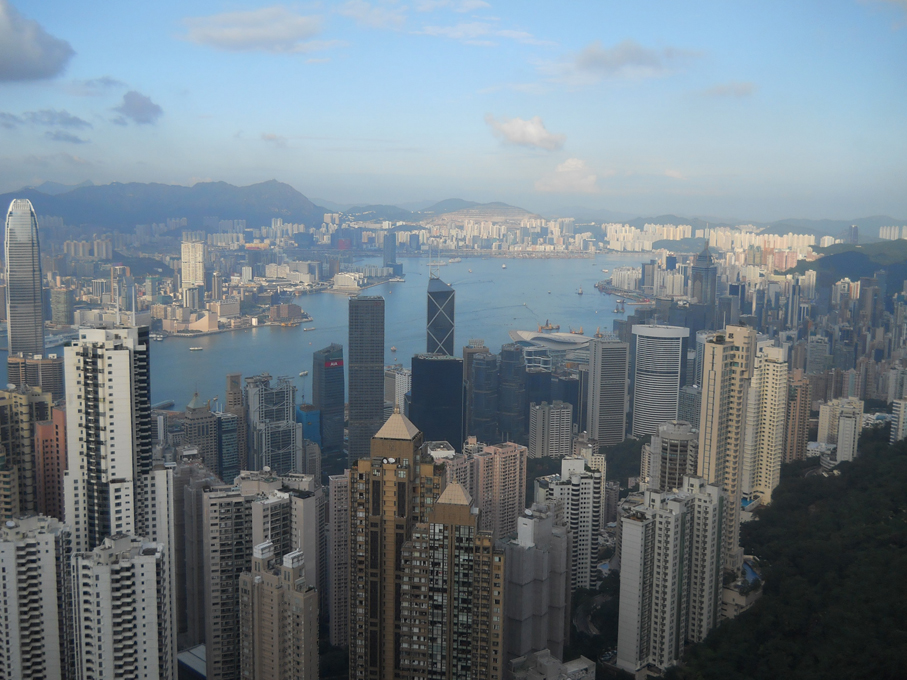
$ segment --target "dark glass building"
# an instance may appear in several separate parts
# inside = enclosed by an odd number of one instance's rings
[[[527,439],[527,423],[528,407],[526,383],[526,366],[521,346],[512,343],[503,345],[500,356],[499,373],[499,419],[498,424],[501,437],[506,441],[510,441],[521,444],[525,444]]]
[[[427,354],[443,354],[452,356],[454,352],[454,332],[455,292],[453,288],[438,278],[430,278],[428,283],[427,306]]]
[[[385,299],[379,296],[360,296],[349,299],[349,461],[370,457],[370,441],[383,424],[384,404],[384,343]]]
[[[467,431],[467,436],[476,436],[478,441],[486,443],[496,443],[500,441],[498,433],[498,385],[499,381],[498,356],[490,353],[477,353],[471,357],[471,375],[468,386],[468,405],[469,421]]]
[[[42,294],[42,279],[37,217],[30,201],[23,199],[14,199],[10,205],[6,221],[5,243],[6,281],[6,297],[8,328],[8,347],[10,355],[20,352],[27,358],[44,354],[44,310]]]
[[[240,454],[244,447],[240,447],[240,420],[238,416],[225,412],[214,413],[216,417],[217,451],[216,475],[226,483],[232,483],[241,471]]]
[[[320,428],[319,443],[324,454],[334,454],[342,452],[344,430],[345,381],[342,345],[334,343],[313,353],[313,372],[312,395],[313,405],[320,413]]]
[[[412,381],[410,411],[410,421],[423,432],[425,441],[446,441],[458,451],[462,451],[462,446],[465,439],[464,424],[464,414],[465,394],[463,376],[463,362],[462,358],[439,354],[420,354],[412,358]]]

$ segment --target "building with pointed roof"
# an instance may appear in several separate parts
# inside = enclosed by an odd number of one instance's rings
[[[714,306],[717,298],[717,266],[709,249],[709,243],[707,238],[703,250],[696,258],[691,271],[689,296],[695,298],[699,303],[710,307]]]

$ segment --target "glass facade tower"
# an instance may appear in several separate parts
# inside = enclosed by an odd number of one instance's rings
[[[349,460],[354,461],[360,458],[367,458],[370,454],[371,439],[383,424],[384,406],[384,345],[385,299],[379,296],[360,296],[349,299]]]
[[[11,355],[20,352],[27,357],[44,354],[44,316],[41,281],[42,277],[40,259],[38,229],[36,214],[29,199],[14,199],[10,205],[6,221],[5,259],[7,268],[6,301],[7,305],[9,349]]]
[[[342,452],[344,424],[345,382],[342,345],[334,343],[313,353],[313,375],[312,398],[314,407],[320,411],[320,435],[322,450],[325,454]]]

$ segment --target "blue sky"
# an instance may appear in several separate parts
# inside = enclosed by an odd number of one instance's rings
[[[785,217],[855,217],[881,213],[907,220],[907,0],[827,0],[820,2],[501,2],[474,0],[353,1],[336,3],[204,2],[159,0],[155,3],[0,0],[0,192],[47,180],[65,182],[149,181],[182,184],[214,179],[243,185],[273,178],[290,183],[308,196],[343,203],[403,203],[457,197],[480,201],[500,200],[550,214],[565,206],[585,206],[644,215],[670,212],[767,220]]]

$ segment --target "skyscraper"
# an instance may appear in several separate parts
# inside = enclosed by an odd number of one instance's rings
[[[45,420],[34,423],[34,441],[36,465],[37,510],[39,514],[62,519],[65,515],[63,479],[67,464],[66,437],[66,415],[65,406],[52,406]]]
[[[788,399],[788,366],[784,348],[778,347],[759,347],[755,357],[754,366],[746,401],[742,495],[746,498],[760,498],[763,504],[770,504],[773,491],[780,481],[780,470],[784,455],[785,423]]]
[[[35,449],[35,432],[37,423],[48,419],[51,415],[52,395],[36,387],[24,387],[13,390],[0,390],[0,478],[3,489],[0,494],[7,498],[11,514],[3,518],[8,519],[22,515],[38,512],[39,481],[38,464]]]
[[[691,269],[690,284],[690,297],[695,298],[701,304],[714,307],[717,297],[717,269],[710,251],[707,239],[703,251],[697,256]]]
[[[498,399],[498,427],[502,438],[522,444],[527,441],[527,429],[528,407],[526,384],[526,365],[521,345],[510,343],[502,346],[498,368],[499,384]],[[478,355],[473,361],[479,361]]]
[[[561,458],[572,454],[572,405],[561,401],[536,403],[530,404],[529,430],[529,454],[531,458],[552,457]]]
[[[211,412],[210,403],[202,401],[196,392],[192,399],[187,405],[183,422],[183,443],[196,447],[205,465],[210,470],[218,472],[218,446],[217,419],[215,413]]]
[[[248,448],[247,419],[244,404],[244,399],[242,375],[238,373],[230,373],[226,377],[225,411],[238,417],[237,427],[238,457],[240,468],[247,466]]]
[[[737,571],[742,565],[742,552],[739,546],[740,509],[742,494],[745,414],[746,396],[753,369],[755,354],[756,334],[754,329],[743,326],[730,326],[704,343],[704,353],[699,433],[699,451],[697,475],[722,489],[727,497],[727,510],[723,538],[724,542],[723,561],[726,570]]]
[[[467,408],[468,420],[467,435],[475,436],[479,441],[499,441],[498,433],[499,377],[499,359],[497,355],[486,352],[473,354],[469,360],[471,365],[467,390]]]
[[[626,417],[628,397],[629,345],[614,339],[593,339],[590,343],[590,362],[587,407],[588,411],[587,422],[590,436],[598,441],[601,446],[610,446],[624,441],[626,433]]]
[[[427,441],[447,441],[457,450],[461,450],[465,436],[464,409],[465,393],[463,379],[462,359],[450,355],[440,354],[419,354],[412,358],[412,399],[409,412],[409,418],[422,432]]]
[[[784,463],[805,459],[808,436],[808,430],[811,407],[811,384],[800,368],[790,373],[789,381],[786,423]]]
[[[8,325],[8,346],[10,355],[21,353],[27,357],[44,354],[44,317],[38,224],[35,212],[29,199],[14,199],[10,205],[6,220],[5,253],[6,271],[6,301]]]
[[[326,454],[339,454],[342,450],[344,433],[345,381],[342,344],[333,343],[327,347],[313,352],[313,362],[312,403],[320,412],[320,426],[322,451]]]
[[[344,474],[329,476],[328,529],[328,599],[327,612],[330,626],[329,635],[331,644],[340,647],[348,646],[349,636],[350,546],[350,485],[349,470],[345,470]]]
[[[454,351],[455,291],[450,285],[433,276],[429,280],[427,298],[427,353],[453,355]]]
[[[271,376],[266,373],[246,379],[246,403],[248,414],[248,428],[250,444],[250,467],[254,470],[262,470],[267,466],[274,474],[281,475],[297,469],[298,455],[303,445],[302,436],[302,425],[296,422],[295,411],[295,386],[287,377],[278,377],[275,384],[271,384]]]
[[[685,380],[687,340],[690,332],[688,328],[654,325],[633,325],[632,332],[635,337],[635,359],[632,434],[637,437],[656,434],[659,424],[678,418],[679,391]]]
[[[200,241],[192,240],[183,240],[181,246],[181,286],[184,291],[191,288],[200,288],[203,298],[205,287],[205,270],[206,244]]]
[[[685,476],[695,475],[698,459],[698,432],[687,422],[674,420],[660,425],[657,434],[653,435],[649,444],[644,445],[641,456],[641,480],[645,482],[648,489],[668,492],[681,488]]]
[[[385,300],[381,297],[373,296],[359,296],[349,299],[349,462],[369,456],[371,437],[381,428],[383,417]]]

